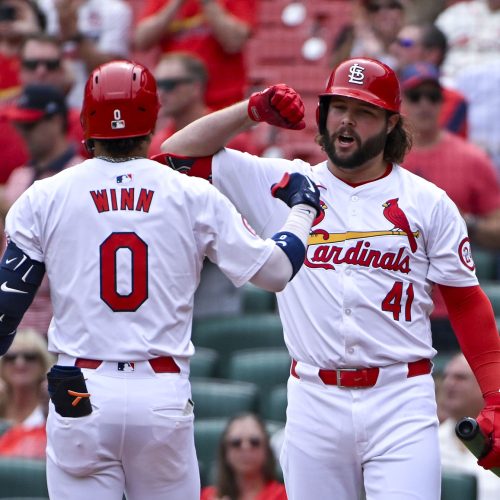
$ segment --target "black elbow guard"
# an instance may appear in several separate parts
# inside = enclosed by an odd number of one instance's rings
[[[13,242],[10,241],[0,262],[0,336],[10,335],[17,327],[26,311],[31,304],[45,273],[45,265],[38,261],[32,259],[16,246]]]

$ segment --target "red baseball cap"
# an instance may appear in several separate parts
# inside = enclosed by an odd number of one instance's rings
[[[44,84],[31,84],[26,86],[18,97],[13,105],[8,106],[1,111],[2,116],[14,122],[26,123],[35,122],[52,115],[59,114],[67,115],[67,108],[64,94],[57,88],[53,86]]]

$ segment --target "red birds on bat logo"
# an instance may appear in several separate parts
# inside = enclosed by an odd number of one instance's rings
[[[404,231],[407,235],[412,253],[414,253],[417,249],[417,243],[414,235],[412,231],[408,220],[405,214],[402,209],[398,205],[398,198],[387,200],[382,206],[384,207],[383,214],[394,226],[393,231],[398,229]]]

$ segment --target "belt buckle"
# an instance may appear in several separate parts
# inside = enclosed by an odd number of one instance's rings
[[[359,388],[357,387],[351,387],[342,385],[341,380],[341,373],[347,371],[351,371],[351,372],[359,370],[356,368],[341,368],[339,369],[335,369],[336,375],[336,386],[340,388],[348,388],[352,389],[355,388]]]

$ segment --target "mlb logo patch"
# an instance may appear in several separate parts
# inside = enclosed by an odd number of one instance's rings
[[[119,184],[123,184],[130,183],[132,180],[132,174],[124,174],[116,177],[116,182]]]
[[[135,370],[135,366],[134,362],[119,362],[118,365],[118,371],[128,372],[132,372]]]

